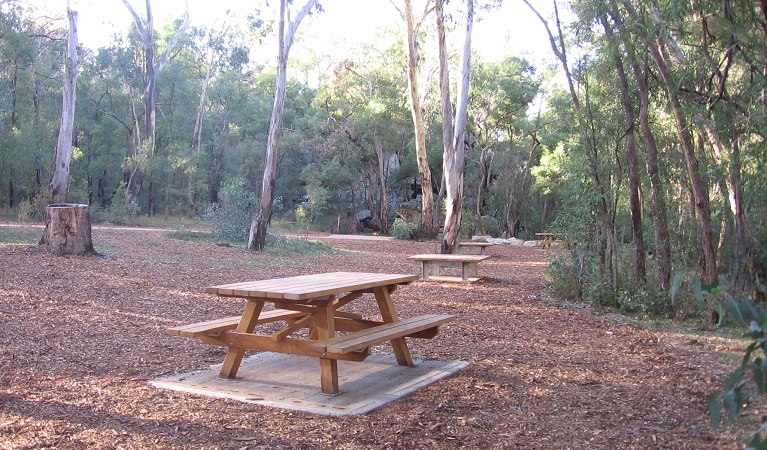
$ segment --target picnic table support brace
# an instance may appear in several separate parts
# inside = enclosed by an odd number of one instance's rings
[[[228,351],[219,374],[219,378],[235,378],[243,358],[245,350],[241,348],[230,348]],[[247,333],[251,333],[255,327],[259,315],[263,307],[263,302],[249,301],[248,302],[236,331]]]
[[[374,294],[384,321],[386,323],[392,323],[399,320],[391,298],[391,293],[394,289],[390,290],[385,288],[376,288]],[[390,341],[395,355],[399,365],[410,366],[414,365],[412,357],[407,345],[404,337],[394,339]]]

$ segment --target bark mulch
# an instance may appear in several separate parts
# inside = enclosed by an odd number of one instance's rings
[[[206,285],[332,271],[419,273],[420,267],[406,256],[439,251],[434,242],[386,241],[317,237],[337,251],[313,254],[251,254],[240,248],[171,239],[161,231],[95,228],[92,239],[101,257],[56,257],[43,253],[33,244],[0,246],[0,448],[17,449],[312,449],[435,448],[704,449],[743,448],[743,431],[755,429],[755,411],[738,428],[713,431],[705,401],[736,365],[743,343],[700,328],[692,334],[679,327],[656,328],[547,296],[545,274],[551,250],[505,246],[490,247],[493,258],[480,264],[481,281],[469,284],[419,281],[398,289],[394,298],[401,317],[430,313],[447,313],[459,316],[433,340],[411,340],[414,356],[469,361],[467,369],[363,416],[330,417],[163,390],[148,385],[149,379],[204,368],[222,361],[225,350],[163,333],[167,327],[239,314],[244,303],[236,299],[221,299],[201,293]],[[350,303],[352,311],[374,314],[377,306],[373,300]]]

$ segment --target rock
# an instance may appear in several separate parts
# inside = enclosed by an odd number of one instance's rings
[[[524,241],[523,246],[526,247],[536,247],[540,246],[540,245],[539,241],[532,240],[530,241]]]

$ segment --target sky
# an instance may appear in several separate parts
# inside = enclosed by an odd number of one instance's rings
[[[506,55],[524,55],[533,62],[550,61],[552,57],[547,35],[542,25],[537,18],[521,0],[505,0],[502,9],[483,16],[474,24],[473,47],[485,60],[496,61]],[[378,26],[400,23],[399,15],[389,0],[320,0],[325,12],[302,22],[299,32],[309,36],[304,42],[339,51],[344,49],[337,43],[344,39],[352,42],[359,40],[371,41]],[[109,43],[114,32],[125,34],[132,25],[131,17],[121,0],[70,0],[72,8],[79,11],[78,30],[81,44],[94,49]],[[192,26],[213,25],[224,18],[228,9],[241,17],[256,4],[263,3],[247,0],[188,0],[190,20]],[[184,16],[184,0],[153,0],[152,5],[156,26],[160,26],[163,22]],[[36,6],[46,8],[53,14],[63,15],[66,9],[67,0],[24,0]],[[144,0],[128,0],[141,17],[145,12]],[[541,9],[549,6],[549,2],[539,1]],[[402,0],[394,0],[400,5]]]

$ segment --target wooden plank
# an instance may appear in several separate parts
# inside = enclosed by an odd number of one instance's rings
[[[204,344],[228,347],[231,349],[246,349],[321,358],[321,357],[342,360],[360,362],[370,355],[370,351],[352,352],[346,354],[324,353],[312,344],[317,342],[302,339],[288,338],[278,341],[274,341],[270,336],[258,335],[250,333],[242,333],[231,330],[222,333],[216,336],[201,336],[200,339]]]
[[[455,316],[449,315],[423,315],[382,325],[337,337],[326,341],[317,342],[314,346],[323,349],[327,352],[343,354],[358,351],[377,344],[399,338],[403,338],[417,332],[437,327],[441,325],[455,320]]]
[[[170,328],[166,330],[167,334],[186,337],[197,337],[229,330],[235,329],[240,322],[241,316],[231,316],[223,318],[181,326]],[[273,309],[275,310],[262,311],[255,323],[255,325],[284,320],[298,319],[306,315],[302,312],[292,311],[281,309]]]
[[[410,256],[409,255],[408,259],[420,261],[457,263],[470,262],[480,262],[492,257],[489,255],[477,255],[455,254],[419,254]]]
[[[229,284],[213,286],[205,288],[205,292],[223,296],[303,301],[317,297],[355,291],[360,291],[388,285],[408,284],[419,278],[413,275],[393,274],[344,272],[327,273]]]

